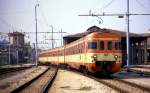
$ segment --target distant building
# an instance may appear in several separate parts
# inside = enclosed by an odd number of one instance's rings
[[[0,50],[0,65],[8,64],[8,60],[9,62],[8,57],[8,51],[6,51]]]
[[[9,35],[9,41],[11,46],[19,47],[23,47],[25,43],[24,40],[24,34],[20,32],[15,32],[7,34]]]
[[[8,40],[7,42],[6,38],[2,38],[3,36],[1,34],[0,43],[0,65],[3,64],[7,64],[8,60]]]
[[[150,36],[147,41],[147,48],[148,58],[148,62],[150,62]]]
[[[8,36],[9,36],[10,48],[10,59],[12,64],[16,64],[23,63],[27,62],[28,59],[29,61],[31,48],[29,44],[25,44],[24,38],[24,34],[20,32],[12,32],[14,33],[9,33]]]
[[[0,65],[9,64],[18,64],[27,63],[32,61],[31,57],[32,53],[31,54],[32,50],[32,47],[31,49],[30,43],[25,43],[24,37],[25,35],[23,33],[19,32],[11,32],[13,33],[9,33],[8,36],[8,41],[5,37],[5,39],[0,38]]]

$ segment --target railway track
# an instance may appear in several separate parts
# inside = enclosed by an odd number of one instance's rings
[[[120,79],[114,78],[116,79],[112,78],[114,79],[96,79],[97,81],[106,85],[121,93],[134,93],[132,92],[137,93],[150,93],[150,88],[138,85],[134,83],[128,82]]]
[[[11,68],[1,68],[0,71],[0,75],[6,74],[9,73],[18,71],[27,69],[33,67],[31,66],[29,67],[23,67]]]
[[[51,85],[53,81],[56,76],[58,69],[53,67],[51,67],[39,75],[28,82],[27,82],[23,85],[12,91],[11,93],[43,93],[47,91],[48,91],[48,89]]]
[[[150,66],[142,66],[138,65],[140,66],[133,66],[133,68],[139,68],[150,69]]]
[[[104,77],[100,78],[92,75],[86,74],[88,75],[84,75],[99,82],[117,91],[120,93],[150,93],[150,88],[147,86],[143,86],[133,83],[120,79],[116,77],[110,76],[112,77]],[[73,70],[70,71],[72,71],[78,74],[79,74],[83,75],[84,74]]]
[[[146,86],[143,86],[133,83],[120,79],[116,77],[104,78],[97,78],[90,75],[87,75],[88,77],[93,79],[103,84],[104,84],[109,87],[119,92],[120,93],[150,93],[150,88]]]
[[[132,72],[139,74],[142,76],[146,76],[145,75],[147,76],[148,75],[149,77],[150,73],[150,67],[137,66],[135,66],[131,68],[130,67],[129,71]],[[123,69],[126,71],[127,71],[127,69]]]

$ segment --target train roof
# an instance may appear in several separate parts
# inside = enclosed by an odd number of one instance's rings
[[[121,35],[121,37],[126,37],[126,32],[117,30],[109,29],[104,28],[102,29],[96,26],[93,26],[89,28],[88,27],[87,31],[75,34],[71,35],[69,35],[62,37],[65,38],[74,37],[81,38],[91,33],[96,32],[100,32],[104,31],[105,32],[106,31],[113,32],[117,33]],[[149,37],[150,34],[148,33],[139,34],[135,33],[130,33],[130,36],[133,37],[140,37],[138,36],[143,37]]]
[[[96,26],[91,26],[93,27],[90,27],[84,32],[79,33],[71,35],[68,35],[63,37],[64,43],[65,44],[67,44],[74,41],[86,36],[89,34],[96,32],[104,32],[106,31],[109,32],[107,31],[117,33],[120,35],[121,35],[122,38],[126,38],[126,32],[117,30],[102,28],[100,28]],[[136,38],[148,38],[150,35],[149,33],[140,34],[134,33],[130,33],[130,37],[133,38],[131,37]]]

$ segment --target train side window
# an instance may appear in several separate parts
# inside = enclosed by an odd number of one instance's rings
[[[91,42],[88,42],[88,49],[97,49],[97,42],[93,41],[89,41]]]
[[[108,50],[112,50],[112,42],[110,40],[108,43]]]
[[[104,50],[104,41],[101,41],[100,44],[100,50]]]

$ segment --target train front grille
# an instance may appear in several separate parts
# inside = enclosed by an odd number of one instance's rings
[[[96,65],[97,68],[101,68],[103,70],[108,70],[113,66],[111,65],[115,62],[113,61],[96,61],[95,65]]]

